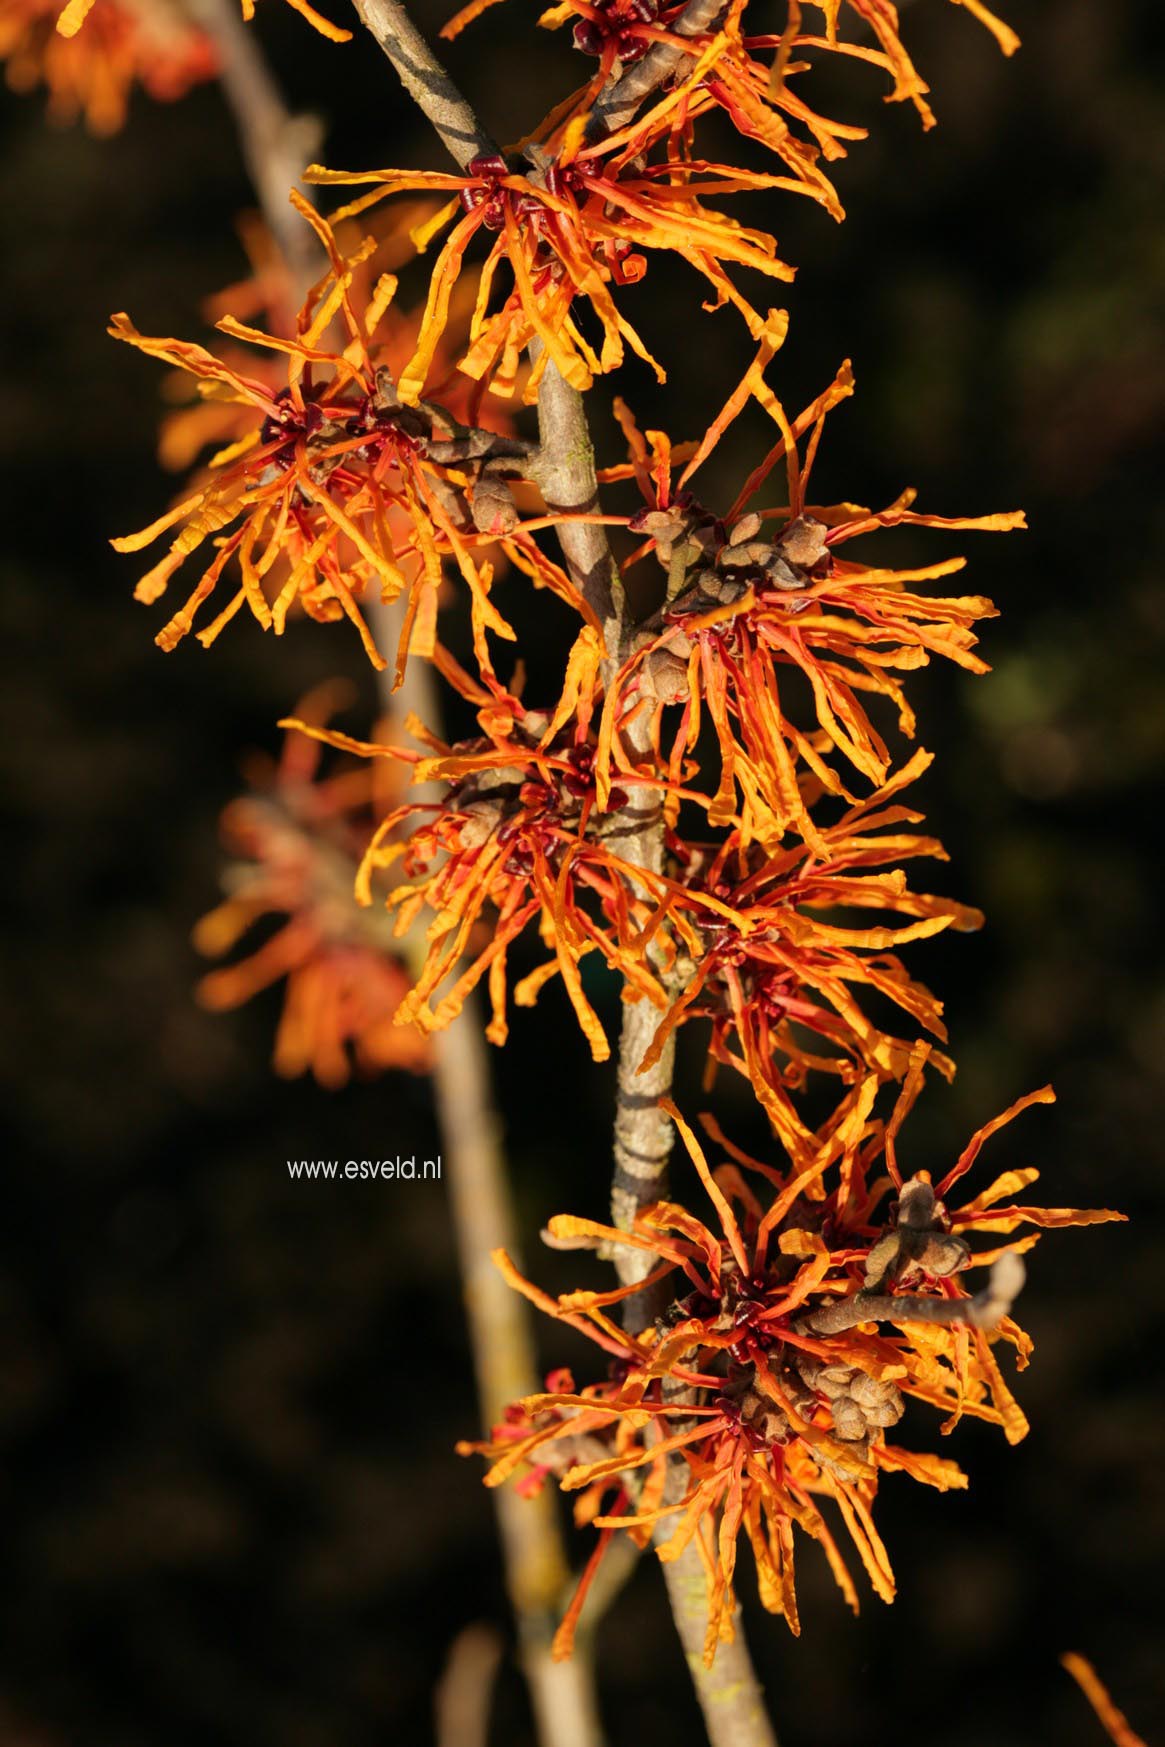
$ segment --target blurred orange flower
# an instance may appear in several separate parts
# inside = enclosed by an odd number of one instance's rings
[[[57,3],[50,8],[56,19],[55,30],[64,39],[74,38],[91,18],[95,8],[102,8],[107,0],[69,0],[62,11]],[[334,24],[310,5],[309,0],[286,0],[289,5],[307,19],[320,34],[335,42],[351,41],[352,33]],[[241,0],[243,18],[249,22],[254,16],[255,0]]]
[[[92,134],[110,136],[123,127],[132,90],[138,84],[155,100],[168,102],[181,98],[193,86],[217,76],[217,56],[211,40],[170,0],[95,0],[87,29],[81,38],[63,35],[56,28],[59,0],[0,0],[0,55],[9,87],[22,93],[45,85],[52,119],[66,124],[82,116]]]
[[[224,877],[229,897],[197,924],[193,939],[200,952],[221,957],[268,917],[287,918],[248,956],[203,977],[198,992],[201,1003],[215,1012],[235,1008],[274,983],[286,980],[284,1007],[275,1042],[274,1065],[279,1074],[292,1078],[310,1070],[322,1086],[338,1087],[350,1078],[352,1057],[360,1073],[371,1074],[392,1067],[424,1072],[430,1065],[429,1044],[413,1027],[396,1023],[395,1014],[411,988],[410,975],[384,925],[357,906],[352,895],[353,873],[386,800],[383,775],[358,766],[319,777],[320,747],[300,734],[289,733],[275,768],[256,772],[253,792],[231,803],[223,815],[224,838],[234,859]],[[300,703],[306,720],[323,720],[341,700],[346,688],[325,685]]]

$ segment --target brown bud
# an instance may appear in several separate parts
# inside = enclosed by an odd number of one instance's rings
[[[832,1422],[838,1437],[846,1441],[857,1441],[863,1439],[867,1432],[867,1420],[862,1408],[849,1395],[842,1395],[831,1403]]]
[[[716,605],[730,605],[747,593],[748,582],[738,576],[724,575],[713,569],[705,569],[700,572],[696,579],[696,599],[694,603],[696,610],[707,610]]]
[[[645,533],[654,539],[659,560],[666,565],[670,562],[673,546],[683,538],[688,528],[688,519],[684,513],[672,509],[668,510],[653,509],[639,512],[629,523],[630,530],[635,533]]]
[[[752,512],[739,519],[729,531],[728,544],[733,547],[755,539],[762,526],[762,519],[759,514]]]
[[[796,1411],[803,1415],[810,1415],[816,1406],[816,1393],[806,1385],[795,1369],[790,1368],[782,1374],[781,1383],[787,1398]]]
[[[866,1259],[864,1285],[867,1290],[875,1289],[897,1267],[902,1247],[902,1236],[895,1230],[884,1235],[871,1249]]]
[[[391,411],[402,405],[391,371],[383,365],[376,369],[375,378],[374,406],[380,411]]]
[[[793,564],[809,570],[825,557],[828,550],[825,537],[827,530],[824,524],[809,516],[801,515],[794,518],[781,533],[776,542],[784,556]]]
[[[918,1266],[931,1275],[946,1277],[966,1266],[971,1254],[970,1246],[958,1236],[936,1233],[930,1234],[917,1260]]]
[[[769,1443],[782,1441],[789,1436],[790,1425],[786,1415],[770,1400],[753,1389],[747,1389],[740,1399],[741,1418],[751,1431]]]
[[[773,558],[773,548],[766,542],[754,539],[723,546],[719,551],[716,558],[716,565],[720,569],[764,568]]]
[[[501,536],[509,533],[518,525],[520,518],[511,490],[504,480],[494,475],[484,474],[477,481],[473,489],[470,506],[474,526],[483,534]]]
[[[786,592],[803,589],[807,586],[808,578],[802,571],[793,567],[775,554],[771,554],[769,561],[765,566],[766,576],[770,586]]]
[[[504,816],[505,808],[500,800],[478,800],[469,802],[461,809],[464,816],[458,826],[458,840],[463,849],[478,848],[490,838]]]
[[[916,1174],[903,1185],[898,1199],[897,1224],[917,1230],[927,1230],[933,1225],[935,1218],[936,1196],[928,1176]]]
[[[809,1354],[797,1353],[795,1360],[796,1368],[806,1386],[830,1399],[835,1399],[847,1393],[853,1374],[853,1368],[845,1365],[829,1365]]]
[[[685,657],[667,646],[652,650],[646,657],[641,668],[641,686],[644,693],[655,698],[662,704],[672,704],[686,701],[689,694],[688,663]]]
[[[902,1398],[896,1392],[896,1398],[889,1398],[870,1406],[863,1406],[862,1410],[869,1426],[880,1428],[887,1428],[896,1424],[902,1419],[905,1410]]]
[[[896,1423],[903,1410],[901,1392],[892,1381],[876,1379],[859,1370],[854,1372],[849,1389],[849,1395],[869,1414],[876,1411],[887,1410],[893,1413],[893,1418],[883,1423]]]

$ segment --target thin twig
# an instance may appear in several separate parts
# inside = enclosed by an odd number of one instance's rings
[[[611,1208],[614,1225],[628,1230],[641,1206],[662,1198],[674,1132],[658,1106],[673,1082],[674,1046],[669,1042],[655,1066],[644,1075],[639,1071],[659,1024],[659,1014],[645,998],[624,1006],[618,1055]],[[538,395],[541,453],[537,479],[550,508],[591,508],[599,504],[592,445],[582,397],[548,360]],[[609,685],[627,649],[630,634],[621,579],[603,525],[575,523],[560,528],[559,541],[575,584],[600,619],[606,651],[602,678]],[[610,818],[609,837],[627,863],[655,873],[663,867],[664,841],[661,802],[656,790],[640,785],[626,785],[627,804]],[[612,1257],[622,1284],[644,1279],[652,1263],[648,1252],[627,1247],[616,1250]],[[648,1293],[629,1299],[624,1312],[626,1324],[637,1333],[656,1312]]]
[[[218,50],[220,83],[234,119],[245,164],[267,226],[299,291],[305,290],[320,269],[314,237],[289,202],[289,190],[300,182],[305,166],[316,154],[322,138],[322,125],[314,115],[294,116],[289,112],[252,29],[243,23],[236,0],[184,0],[186,10],[211,38]]]
[[[356,11],[393,66],[406,90],[433,126],[462,170],[476,157],[493,155],[498,150],[478,121],[472,109],[454,85],[399,0],[354,0]]]
[[[540,448],[536,480],[549,509],[587,513],[599,508],[592,442],[581,395],[563,377],[551,359],[547,360],[538,393]],[[604,525],[578,522],[563,524],[557,534],[575,585],[599,619],[608,656],[605,669],[608,673],[617,662],[623,627],[623,600],[621,583]],[[532,361],[538,360],[543,343],[536,339],[529,348]]]
[[[946,1299],[905,1294],[898,1295],[861,1291],[817,1310],[807,1320],[810,1331],[820,1335],[832,1335],[865,1322],[884,1321],[898,1326],[921,1321],[932,1324],[966,1323],[981,1329],[994,1329],[1009,1312],[1025,1281],[1025,1266],[1016,1251],[1005,1251],[993,1265],[986,1287],[969,1299]]]
[[[486,1042],[475,1000],[470,996],[457,1020],[432,1038],[434,1103],[446,1158],[451,1207],[480,1403],[486,1427],[499,1421],[507,1404],[536,1392],[541,1383],[526,1303],[512,1291],[490,1259],[498,1247],[517,1254],[515,1226],[499,1122],[493,1106]],[[507,1586],[517,1622],[523,1665],[542,1747],[603,1747],[591,1652],[584,1632],[570,1662],[553,1662],[550,1653],[570,1575],[553,1493],[549,1488],[529,1499],[508,1488],[498,1488],[495,1497]],[[412,713],[439,733],[440,707],[432,668],[415,656],[408,661],[400,688],[392,692],[391,670],[377,677],[386,711],[399,722]],[[403,625],[402,598],[386,606],[374,600],[369,613],[385,650],[395,650]],[[420,802],[440,797],[440,784],[412,786],[409,792]]]
[[[616,132],[630,122],[641,104],[675,72],[682,62],[690,58],[683,51],[665,43],[656,43],[641,59],[623,70],[621,76],[608,80],[593,106],[586,130],[588,140],[593,143],[606,134]],[[707,29],[724,9],[725,0],[689,0],[688,4],[669,28],[673,35],[696,37]]]
[[[492,1626],[478,1622],[463,1629],[453,1641],[434,1698],[434,1716],[436,1747],[488,1747],[491,1697],[504,1652],[502,1635]]]

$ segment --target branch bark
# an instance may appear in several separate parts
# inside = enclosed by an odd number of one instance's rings
[[[660,1022],[657,1010],[644,998],[624,1006],[618,1055],[611,1211],[614,1225],[628,1231],[639,1208],[663,1197],[674,1131],[658,1106],[673,1084],[674,1046],[670,1039],[657,1064],[644,1075],[639,1070]],[[590,432],[581,396],[549,362],[539,388],[538,405],[541,445],[537,480],[549,507],[574,510],[598,508],[598,494]],[[604,683],[609,684],[633,641],[621,579],[603,525],[574,523],[559,529],[559,540],[573,580],[601,623],[606,653],[602,668]],[[609,839],[630,864],[659,873],[664,859],[664,833],[660,796],[648,786],[628,785],[626,805],[611,817]],[[643,1279],[650,1270],[650,1254],[629,1247],[616,1250],[612,1258],[623,1285]],[[628,1300],[623,1317],[633,1333],[641,1331],[658,1309],[646,1294]]]
[[[673,1131],[659,1109],[659,1100],[670,1088],[675,1058],[670,1048],[647,1076],[638,1072],[658,1020],[643,999],[625,1007],[619,1054],[612,1209],[616,1224],[626,1230],[639,1207],[663,1195]],[[693,1546],[666,1570],[669,1598],[712,1747],[778,1747],[738,1619],[734,1644],[721,1646],[713,1669],[704,1667],[702,1652],[707,1609],[707,1583],[698,1550]],[[353,0],[357,10],[460,166],[495,149],[397,0]],[[593,450],[582,397],[548,363],[541,382],[538,402],[541,442],[538,477],[548,503],[573,509],[598,503]],[[560,543],[573,579],[600,619],[606,650],[605,672],[608,677],[627,652],[631,633],[619,573],[602,526],[575,524],[560,529]],[[625,858],[643,869],[658,869],[663,859],[664,837],[659,796],[640,787],[629,790],[628,803],[614,822]],[[623,1281],[644,1277],[643,1262],[633,1251],[619,1251],[615,1263]],[[703,7],[718,11],[723,0],[691,0],[685,17],[693,34],[704,28]],[[670,70],[656,67],[656,76],[634,99],[631,113]],[[629,1301],[631,1318],[648,1314],[638,1295]],[[621,108],[611,103],[607,114],[620,115]]]
[[[616,132],[630,122],[643,102],[670,77],[687,57],[683,51],[664,43],[656,43],[641,60],[624,69],[620,77],[608,81],[593,106],[586,130],[587,140],[594,144],[605,135]],[[691,0],[670,27],[672,33],[686,37],[699,35],[710,26],[724,9],[725,0]]]
[[[549,359],[539,388],[538,409],[540,443],[537,482],[549,509],[584,513],[599,509],[599,502],[592,443],[581,395],[565,379]],[[623,589],[604,526],[593,523],[568,523],[558,529],[558,538],[573,581],[601,624],[607,654],[603,679],[609,678],[617,662],[623,635]],[[541,340],[534,340],[528,351],[535,362],[543,350]]]
[[[950,1300],[905,1294],[896,1295],[862,1291],[822,1308],[806,1319],[811,1333],[830,1336],[865,1322],[884,1321],[901,1327],[914,1323],[944,1324],[963,1323],[982,1329],[993,1330],[1010,1311],[1025,1282],[1025,1267],[1019,1254],[1008,1250],[993,1264],[987,1284],[971,1298]]]
[[[406,8],[396,0],[353,0],[358,15],[393,66],[405,88],[437,132],[451,155],[463,170],[475,157],[493,155],[497,149],[413,22]]]
[[[678,1558],[663,1567],[672,1613],[702,1710],[711,1747],[779,1747],[743,1633],[739,1608],[734,1617],[734,1642],[720,1644],[713,1667],[707,1670],[703,1661],[703,1647],[708,1615],[707,1576],[699,1550],[693,1541]]]

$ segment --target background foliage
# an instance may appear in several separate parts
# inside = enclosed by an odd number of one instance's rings
[[[214,87],[169,107],[137,102],[127,131],[108,143],[45,128],[38,98],[5,98],[0,114],[5,171],[0,275],[8,353],[0,444],[9,502],[1,571],[3,759],[11,800],[4,1066],[14,1127],[0,1228],[0,1484],[10,1548],[0,1667],[0,1742],[309,1747],[427,1740],[432,1688],[458,1628],[504,1614],[488,1498],[451,1448],[476,1417],[443,1190],[426,1184],[291,1184],[285,1158],[432,1152],[426,1084],[401,1076],[335,1096],[271,1080],[266,1067],[278,996],[223,1020],[195,1009],[189,927],[216,895],[216,814],[235,789],[240,748],[275,745],[274,719],[319,677],[350,671],[372,716],[371,679],[346,631],[292,628],[280,646],[242,628],[206,659],[195,645],[163,658],[107,538],[157,514],[154,373],[103,337],[107,312],[128,306],[145,332],[198,333],[200,300],[243,270],[227,219],[249,199],[230,124]],[[948,889],[987,907],[988,931],[915,948],[912,966],[945,993],[960,1078],[930,1091],[913,1120],[908,1164],[936,1163],[991,1111],[1050,1077],[1062,1100],[995,1142],[997,1164],[1039,1163],[1050,1202],[1122,1206],[1136,1221],[1042,1244],[1023,1311],[1038,1350],[1021,1392],[1035,1429],[1017,1452],[973,1424],[956,1434],[973,1488],[944,1498],[887,1485],[881,1524],[897,1555],[902,1598],[851,1621],[815,1560],[804,1559],[803,1640],[758,1621],[751,1640],[788,1743],[833,1747],[921,1722],[946,1747],[1088,1747],[1098,1727],[1054,1662],[1061,1649],[1084,1649],[1148,1739],[1165,1740],[1159,1662],[1165,1420],[1155,1368],[1162,1307],[1156,1195],[1165,1038],[1156,812],[1165,753],[1163,511],[1151,449],[1165,403],[1160,220],[1165,117],[1152,0],[1010,0],[1024,51],[1008,65],[972,22],[933,2],[909,9],[909,44],[936,92],[940,127],[923,138],[908,111],[881,108],[869,73],[847,75],[843,106],[875,127],[841,172],[845,227],[799,202],[776,219],[782,254],[803,264],[789,296],[793,338],[770,375],[787,404],[802,404],[852,355],[859,395],[829,420],[821,493],[883,502],[908,480],[942,514],[1026,506],[1033,532],[998,542],[965,535],[972,580],[1003,606],[983,645],[997,671],[981,682],[935,667],[915,684],[922,742],[941,755],[927,788],[931,824],[953,852]],[[602,1216],[609,1160],[610,1074],[587,1061],[563,1000],[548,997],[495,1062],[525,1230],[564,1206]],[[438,161],[372,45],[334,49],[275,6],[258,23],[294,104],[322,112],[335,165]],[[656,1574],[643,1568],[610,1617],[602,1647],[611,1747],[691,1735],[695,1714]],[[528,0],[511,0],[450,54],[490,126],[513,136],[571,77],[565,40],[534,33]],[[619,384],[640,413],[698,435],[749,350],[724,316],[702,322],[665,392],[636,369]],[[520,1747],[532,1739],[516,1675],[499,1692],[495,1739]],[[644,290],[656,332],[690,308],[654,263]],[[555,618],[536,604],[517,624],[537,681]],[[739,470],[746,420],[716,465]],[[900,553],[932,552],[937,537],[900,535]],[[695,1091],[701,1064],[688,1055],[678,1083]]]

